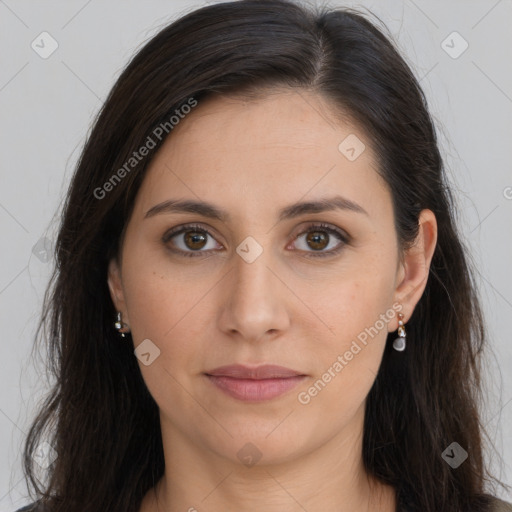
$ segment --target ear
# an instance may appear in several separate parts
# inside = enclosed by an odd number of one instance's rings
[[[123,322],[129,323],[128,317],[122,284],[121,269],[117,260],[114,258],[110,260],[108,268],[108,276],[107,281],[113,303],[116,310],[122,313]]]
[[[437,241],[437,224],[435,216],[431,210],[425,209],[420,214],[418,222],[419,226],[417,237],[413,246],[406,250],[403,261],[400,265],[400,269],[397,275],[397,286],[395,290],[395,300],[403,305],[402,312],[404,316],[404,323],[408,320],[412,314],[416,305],[420,299],[423,293],[427,283],[431,261],[433,256]]]

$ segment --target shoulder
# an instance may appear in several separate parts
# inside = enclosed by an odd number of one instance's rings
[[[489,512],[512,512],[512,504],[504,501],[500,499],[493,497],[489,507]],[[43,508],[40,503],[35,502],[26,506],[15,511],[16,512],[43,512]]]
[[[38,502],[34,502],[21,508],[15,511],[16,512],[43,512],[44,510],[43,506]]]
[[[503,500],[497,498],[493,498],[489,508],[489,512],[512,512],[512,504],[508,502],[502,501]]]

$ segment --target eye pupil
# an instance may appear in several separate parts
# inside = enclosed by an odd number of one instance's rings
[[[324,249],[328,244],[328,234],[324,232],[320,231],[313,231],[308,234],[307,239],[308,243],[312,243],[313,245],[311,248],[318,250]]]
[[[190,249],[199,249],[203,248],[206,243],[206,238],[205,234],[195,231],[188,231],[185,235],[185,242]],[[192,246],[188,244],[191,242]],[[199,246],[195,245],[199,243]]]

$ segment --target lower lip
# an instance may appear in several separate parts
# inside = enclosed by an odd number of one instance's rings
[[[283,394],[292,389],[305,379],[305,376],[300,376],[284,378],[257,379],[242,379],[224,376],[215,376],[207,375],[208,379],[221,390],[230,396],[243,401],[255,402],[273,399]]]

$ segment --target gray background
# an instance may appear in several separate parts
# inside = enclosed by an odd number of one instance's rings
[[[45,353],[30,357],[34,333],[52,263],[45,255],[51,255],[51,240],[55,239],[59,208],[77,158],[92,121],[122,68],[140,45],[171,20],[204,4],[196,1],[46,1],[0,0],[0,97],[1,149],[0,223],[2,264],[0,268],[0,324],[2,343],[0,387],[0,511],[11,512],[25,503],[26,492],[21,471],[21,445],[33,414],[48,385],[43,372]],[[332,1],[328,4],[368,8],[381,18],[394,36],[425,91],[438,131],[442,150],[459,203],[460,226],[479,271],[477,277],[489,325],[492,350],[488,358],[487,386],[489,394],[482,417],[496,450],[487,450],[497,476],[508,484],[512,484],[512,354],[510,319],[512,315],[512,239],[512,180],[510,150],[512,139],[512,74],[510,70],[512,1],[467,1],[387,0],[355,2]],[[44,60],[30,45],[45,30],[59,43],[56,51]],[[465,43],[452,32],[457,31],[469,45],[465,52],[453,59]],[[512,502],[512,496],[500,490],[498,494]]]

